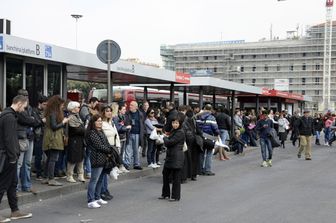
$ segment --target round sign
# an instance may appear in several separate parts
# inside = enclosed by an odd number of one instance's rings
[[[111,40],[104,40],[98,45],[97,50],[97,56],[99,60],[106,64],[108,63],[108,58],[109,44],[110,46],[110,63],[112,64],[118,61],[121,55],[121,51],[120,47],[115,41]]]

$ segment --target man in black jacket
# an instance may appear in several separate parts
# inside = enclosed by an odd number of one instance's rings
[[[230,139],[229,134],[229,133],[231,129],[231,118],[228,114],[228,110],[223,107],[219,107],[218,110],[218,112],[216,116],[216,119],[220,133],[220,137],[221,139],[223,144],[226,144],[226,141]]]
[[[177,117],[175,116],[178,115],[178,111],[176,110],[175,105],[173,102],[169,102],[168,106],[167,107],[169,111],[166,116],[167,118],[166,123],[164,127],[164,131],[168,133],[172,131],[172,123],[171,125],[173,117]]]
[[[7,194],[8,201],[11,209],[11,218],[12,220],[17,219],[28,218],[32,217],[32,213],[24,213],[19,210],[18,206],[18,202],[16,194],[17,180],[17,162],[20,154],[18,137],[17,136],[17,112],[23,112],[28,102],[28,98],[24,96],[20,95],[14,98],[11,106],[7,108],[1,113],[0,118],[0,150],[6,150],[5,154],[6,158],[4,167],[0,174],[0,204],[5,191]],[[10,219],[0,216],[0,222],[9,222]]]
[[[311,116],[310,115],[310,111],[306,110],[305,112],[304,110],[304,116],[299,119],[297,123],[298,123],[298,127],[300,138],[300,147],[298,153],[298,158],[301,158],[301,154],[304,150],[305,152],[305,159],[307,160],[311,160],[311,142],[312,134],[314,134],[313,120]]]
[[[34,128],[42,125],[43,124],[33,117],[33,111],[32,107],[28,104],[24,111],[17,114],[17,119],[18,123],[17,134],[18,134],[21,153],[18,162],[18,174],[21,184],[21,188],[23,192],[31,192],[36,195],[36,192],[32,186],[31,177],[30,179],[31,171],[31,162],[33,154],[34,142]],[[24,89],[20,89],[17,94],[28,98],[28,91]]]

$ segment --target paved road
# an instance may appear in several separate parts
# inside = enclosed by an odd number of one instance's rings
[[[299,160],[296,156],[296,148],[289,146],[285,149],[275,149],[273,167],[264,168],[260,167],[260,150],[255,150],[248,153],[243,157],[235,157],[229,161],[216,161],[214,169],[216,176],[201,176],[197,182],[192,182],[182,185],[182,197],[179,203],[157,200],[161,190],[161,173],[153,176],[121,182],[113,185],[112,191],[115,197],[109,204],[93,211],[86,208],[86,198],[85,191],[25,206],[21,209],[33,211],[33,219],[23,220],[19,222],[49,223],[70,222],[112,222],[162,223],[181,222],[199,222],[203,223],[214,222],[219,223],[228,222],[271,223],[269,222],[284,223],[294,222],[317,223],[328,222],[332,223],[336,222],[336,177],[335,164],[336,148],[318,147],[314,148],[312,161]],[[2,214],[8,214],[9,210],[3,210]]]

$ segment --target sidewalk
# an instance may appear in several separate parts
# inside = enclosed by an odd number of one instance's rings
[[[47,199],[65,195],[85,190],[87,189],[88,180],[84,183],[79,182],[75,183],[71,183],[67,182],[65,178],[56,180],[64,184],[61,186],[50,186],[43,184],[39,181],[35,180],[35,177],[32,177],[32,183],[35,190],[37,190],[37,194],[33,194],[29,192],[18,192],[18,199],[19,207],[25,204],[33,203],[42,201]],[[110,179],[109,184],[111,185],[116,182],[139,178],[157,174],[162,172],[162,166],[156,169],[148,168],[146,163],[145,158],[141,158],[143,170],[135,170],[131,169],[129,173],[120,175],[119,174],[118,181]],[[0,210],[8,209],[9,207],[7,200],[7,196],[5,195],[2,200]],[[247,153],[260,148],[260,147],[250,147],[244,151]],[[217,158],[218,156],[213,157],[214,162],[221,162]],[[234,153],[230,152],[229,153],[230,158],[235,158]],[[163,153],[160,157],[163,164],[165,155]]]

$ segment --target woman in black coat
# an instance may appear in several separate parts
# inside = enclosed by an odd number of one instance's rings
[[[182,128],[182,122],[178,116],[175,116],[171,119],[172,123],[172,130],[169,136],[164,138],[164,143],[167,148],[165,161],[163,171],[163,180],[162,195],[158,199],[169,199],[169,201],[180,201],[181,185],[181,178],[180,174],[182,168],[184,164],[184,157],[183,148],[185,140],[185,134]],[[170,189],[169,180],[170,176],[172,176],[172,193],[170,193]]]

